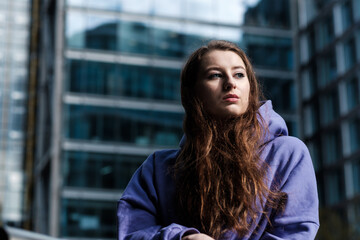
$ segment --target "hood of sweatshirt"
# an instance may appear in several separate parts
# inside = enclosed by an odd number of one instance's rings
[[[273,110],[273,108],[271,100],[268,100],[263,102],[262,106],[259,108],[258,113],[263,121],[260,121],[264,129],[266,129],[265,133],[264,140],[265,143],[270,141],[280,136],[287,136],[288,134],[288,129],[284,120],[280,115]],[[186,140],[186,136],[184,135],[181,140],[179,144],[182,148]]]

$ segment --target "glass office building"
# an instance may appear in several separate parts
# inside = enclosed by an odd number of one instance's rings
[[[332,209],[344,223],[351,227],[351,231],[359,231],[360,204],[359,200],[360,164],[360,67],[360,0],[323,1],[298,0],[299,12],[298,50],[299,54],[298,76],[301,95],[300,108],[304,121],[302,121],[302,136],[309,148],[313,158],[317,176],[322,212]],[[322,226],[326,228],[327,221],[325,218]]]
[[[24,220],[24,193],[25,189],[24,184],[25,177],[24,170],[24,156],[26,136],[25,129],[27,102],[28,59],[30,11],[30,1],[26,0],[1,0],[0,3],[0,100],[0,220],[9,225],[20,226]]]
[[[285,117],[292,134],[297,135],[297,96],[295,80],[293,45],[294,1],[286,0],[174,0],[170,1],[158,0],[46,0],[42,5],[41,55],[39,92],[36,170],[35,230],[55,236],[77,239],[93,238],[112,239],[116,237],[116,203],[135,169],[156,149],[176,148],[182,136],[182,121],[184,112],[180,103],[180,72],[185,58],[195,49],[210,39],[223,39],[235,42],[241,46],[250,57],[255,67],[256,73],[264,88],[266,96],[272,99],[275,109]]]

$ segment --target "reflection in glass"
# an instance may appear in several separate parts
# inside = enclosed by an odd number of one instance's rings
[[[248,3],[258,2],[252,6],[248,6],[245,12],[244,17],[244,25],[249,26],[258,26],[272,28],[277,28],[290,29],[291,25],[290,26],[291,21],[290,16],[290,0],[271,0],[251,1],[243,1]],[[233,5],[229,5],[226,7],[230,8],[234,7]],[[223,1],[217,1],[220,3]],[[235,4],[235,9],[237,8]]]
[[[67,46],[74,48],[84,48],[104,50],[116,50],[116,42],[117,24],[115,18],[107,17],[103,17],[92,15],[85,15],[82,13],[72,12],[68,12],[66,20],[66,30]]]
[[[285,70],[293,70],[293,57],[292,40],[289,38],[282,38],[261,36],[257,35],[245,34],[243,36],[243,45],[245,50],[256,67],[263,67],[272,69]]]
[[[92,16],[88,16],[87,21],[87,26],[85,36],[86,47],[90,49],[112,50],[116,50],[116,45],[117,23],[115,18],[108,17]]]
[[[115,205],[113,201],[101,201],[73,199],[62,199],[61,224],[61,234],[64,238],[68,236],[75,237],[102,238],[116,239],[116,217],[114,211]]]
[[[64,159],[63,172],[64,186],[74,187],[89,188],[114,189],[119,190],[124,190],[135,171],[146,158],[147,157],[131,156],[116,154],[95,153],[85,152],[76,152],[72,151],[64,153]]]
[[[67,116],[65,126],[67,127],[66,132],[66,138],[88,140],[96,142],[102,141],[121,142],[131,143],[144,146],[156,145],[161,146],[176,146],[180,141],[182,134],[182,123],[183,113],[175,113],[151,111],[142,110],[120,109],[101,107],[95,107],[75,105],[67,105]]]
[[[118,49],[120,52],[127,53],[148,54],[151,52],[150,43],[149,28],[149,24],[145,22],[138,22],[120,21],[120,26],[118,39],[119,45]]]
[[[66,16],[66,25],[65,30],[66,40],[67,46],[74,48],[85,48],[85,40],[86,22],[86,18],[85,18],[83,13],[72,12],[68,12]]]
[[[154,54],[159,56],[172,57],[182,58],[184,55],[185,36],[182,30],[183,26],[179,23],[170,23],[163,21],[156,21],[153,23],[152,30],[153,41],[154,47]]]
[[[191,53],[196,49],[201,46],[208,41],[214,39],[217,35],[217,28],[214,26],[205,25],[189,23],[185,25],[185,31],[186,35],[185,44],[186,54],[190,54]]]
[[[100,62],[80,60],[68,60],[67,65],[68,70],[67,74],[66,89],[71,92],[107,95],[160,100],[174,101],[178,102],[180,99],[180,70],[174,69],[146,67],[140,66]]]

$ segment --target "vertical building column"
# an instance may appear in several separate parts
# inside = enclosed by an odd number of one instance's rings
[[[63,38],[64,18],[64,0],[49,0],[51,1],[55,1],[56,10],[55,11],[56,15],[55,20],[55,57],[54,55],[55,61],[54,71],[53,108],[52,115],[53,119],[52,132],[52,146],[51,169],[51,179],[50,209],[49,220],[50,234],[58,238],[59,234],[60,213],[61,181],[61,163],[60,165],[62,138],[61,134],[62,124],[62,98],[63,84],[62,86],[63,78],[63,54],[64,42]]]

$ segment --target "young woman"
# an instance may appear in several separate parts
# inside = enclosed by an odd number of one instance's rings
[[[158,151],[152,154],[148,158],[136,172],[118,203],[118,239],[175,239],[179,240],[204,239],[298,239],[309,240],[314,239],[319,226],[318,213],[318,200],[315,176],[310,156],[306,147],[299,139],[289,136],[284,120],[272,108],[271,101],[260,102],[261,94],[251,65],[245,53],[233,43],[222,41],[212,41],[194,52],[189,58],[182,71],[181,78],[181,98],[185,113],[183,128],[185,133],[179,149]]]

